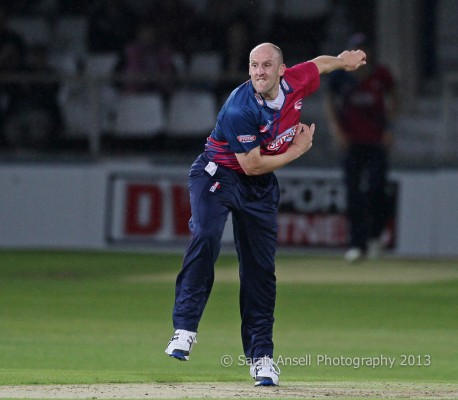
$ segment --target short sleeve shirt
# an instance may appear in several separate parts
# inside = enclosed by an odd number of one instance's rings
[[[293,140],[296,131],[296,127],[300,120],[303,99],[317,90],[320,84],[320,77],[318,69],[313,62],[305,62],[286,69],[280,81],[280,88],[285,96],[285,101],[279,110],[270,109],[260,94],[256,92],[250,81],[245,82],[232,92],[223,106],[218,116],[215,128],[207,140],[205,152],[209,159],[217,164],[233,169],[240,173],[244,173],[237,160],[235,154],[248,152],[260,145],[261,154],[271,155],[284,153]]]

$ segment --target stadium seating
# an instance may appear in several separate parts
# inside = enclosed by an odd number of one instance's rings
[[[115,67],[119,57],[116,53],[103,53],[101,54],[89,54],[85,59],[85,71],[88,76],[97,77],[109,77],[113,71]]]
[[[209,78],[214,79],[218,77],[222,69],[222,58],[221,54],[213,52],[198,52],[194,54],[193,53],[190,64],[189,72],[192,77],[199,78],[205,77]]]
[[[153,92],[149,94],[126,94],[119,97],[115,111],[116,114],[113,132],[115,136],[132,137],[150,137],[162,132],[165,126],[164,109],[164,104],[162,96]]]
[[[167,132],[168,136],[183,137],[202,136],[210,133],[213,128],[214,128],[217,114],[217,102],[214,94],[208,91],[182,90],[178,90],[172,97],[170,101],[167,128]]]
[[[51,42],[52,34],[50,27],[48,23],[44,18],[40,17],[16,17],[8,20],[8,28],[12,30],[21,36],[28,45],[41,44],[46,45]]]
[[[63,53],[68,54],[70,53],[79,56],[85,55],[87,53],[86,38],[88,23],[87,19],[83,17],[63,17],[58,19],[54,30],[52,46],[52,51],[56,53]]]
[[[115,113],[114,107],[118,104],[118,94],[116,90],[108,86],[100,86],[97,98],[94,98],[94,93],[91,88],[77,82],[69,81],[62,89],[59,97],[59,101],[62,111],[66,127],[65,134],[68,139],[88,139],[96,130],[100,133],[108,131],[113,129]]]

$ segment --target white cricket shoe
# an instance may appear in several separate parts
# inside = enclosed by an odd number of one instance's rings
[[[351,248],[345,253],[344,257],[348,262],[353,263],[358,261],[362,259],[363,255],[363,253],[361,249],[354,247],[356,248]]]
[[[255,386],[277,386],[279,383],[280,370],[271,357],[265,356],[265,357],[258,359],[255,363],[250,366],[250,374],[255,380]]]
[[[166,354],[177,359],[181,361],[188,361],[191,350],[194,343],[197,343],[196,337],[197,333],[195,332],[179,329],[177,329],[169,342],[167,347],[165,351]]]

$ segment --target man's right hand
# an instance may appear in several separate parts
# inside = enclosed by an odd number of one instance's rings
[[[314,123],[309,126],[299,123],[296,128],[296,132],[292,142],[288,149],[285,153],[270,155],[262,155],[259,146],[245,153],[235,153],[236,158],[246,175],[259,175],[271,172],[288,164],[298,158],[310,149],[312,145],[313,136],[315,128]]]
[[[305,124],[299,123],[297,126],[295,135],[292,143],[290,149],[299,153],[299,156],[305,153],[312,147],[313,137],[315,129],[315,124],[313,123],[309,126]]]

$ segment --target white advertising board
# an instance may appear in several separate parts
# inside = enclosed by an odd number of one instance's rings
[[[57,166],[53,165],[9,165],[0,167],[0,248],[111,249],[126,245],[134,249],[137,245],[143,248],[157,244],[177,244],[181,249],[189,237],[188,222],[190,214],[187,189],[187,167],[156,167],[146,163],[111,163],[99,164]],[[385,243],[392,248],[393,254],[412,256],[458,256],[458,171],[435,171],[430,173],[394,172],[391,177],[392,187],[391,199],[392,215],[384,233]],[[339,171],[319,170],[285,170],[277,173],[282,193],[279,214],[279,245],[300,248],[344,248],[346,241],[345,197]],[[223,237],[224,242],[232,241],[230,218]]]

